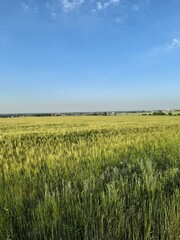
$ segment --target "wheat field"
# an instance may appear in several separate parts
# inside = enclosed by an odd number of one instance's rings
[[[180,117],[170,116],[118,116],[92,117],[84,116],[82,117],[29,117],[0,119],[0,240],[7,240],[26,240],[30,239],[35,240],[126,240],[176,240],[180,239]]]

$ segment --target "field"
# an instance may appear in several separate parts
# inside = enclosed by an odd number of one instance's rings
[[[123,116],[85,117],[52,117],[40,118],[30,117],[6,119],[0,119],[0,240],[13,239],[22,240],[88,240],[149,240],[153,239],[168,240],[180,240],[180,117],[172,116]]]

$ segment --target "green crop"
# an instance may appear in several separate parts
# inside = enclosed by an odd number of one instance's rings
[[[173,116],[164,116],[160,117],[152,116],[121,116],[85,117],[45,117],[40,118],[30,117],[7,119],[0,119],[0,239],[35,240],[126,240],[176,240],[180,239],[180,118]]]

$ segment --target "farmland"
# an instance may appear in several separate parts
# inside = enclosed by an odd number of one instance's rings
[[[59,239],[66,240],[70,239],[101,240],[122,239],[128,240],[161,239],[174,240],[180,239],[180,118],[176,116],[110,116],[85,117],[30,117],[6,119],[0,119],[0,239],[19,239],[48,240]]]

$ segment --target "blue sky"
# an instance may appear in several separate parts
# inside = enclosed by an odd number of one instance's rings
[[[50,112],[83,111],[128,110],[180,108],[180,0],[88,0],[0,0],[0,113],[19,112]]]

